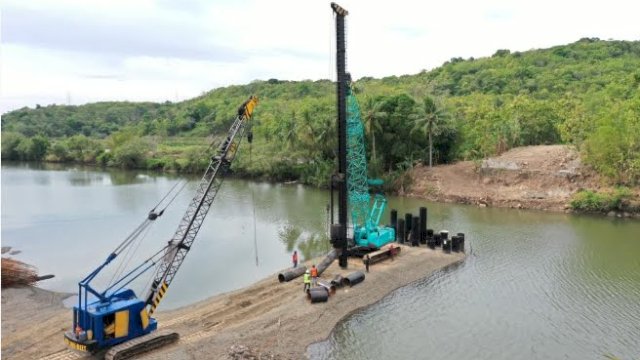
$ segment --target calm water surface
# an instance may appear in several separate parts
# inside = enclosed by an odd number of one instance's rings
[[[39,283],[43,289],[77,293],[77,283],[102,263],[124,238],[146,218],[147,214],[181,177],[139,172],[101,171],[94,168],[37,167],[30,165],[2,164],[2,244],[22,252],[13,258],[36,266],[41,274],[55,274],[55,278]],[[318,234],[325,234],[327,197],[325,192],[295,185],[286,186],[226,179],[189,253],[161,304],[160,310],[183,306],[214,295],[244,287],[289,266],[292,251],[296,248],[304,259],[319,256],[329,250],[328,240]],[[131,252],[123,252],[118,258],[136,266],[163,247],[172,236],[194,193],[200,177],[189,178],[185,188],[138,245],[131,247]],[[95,280],[98,289],[109,283],[121,265],[114,262],[105,269],[103,276]],[[142,297],[140,290],[148,288],[149,276],[144,276],[131,287]]]
[[[430,277],[395,291],[370,308],[357,312],[338,325],[327,341],[308,347],[308,355],[313,359],[604,359],[614,356],[619,359],[640,359],[640,222],[585,216],[575,216],[503,209],[488,209],[430,204],[430,227],[465,232],[472,246],[469,257],[463,264],[438,272]],[[421,204],[410,199],[392,199],[392,207],[414,209]]]
[[[640,222],[501,209],[489,209],[443,204],[429,204],[429,228],[465,232],[472,247],[468,259],[462,264],[395,291],[370,308],[359,311],[340,323],[327,341],[311,345],[307,354],[314,359],[605,359],[611,355],[623,359],[640,359]],[[22,251],[13,258],[36,265],[42,274],[52,273],[57,276],[40,284],[44,289],[77,292],[77,282],[101,263],[169,189],[184,177],[140,172],[105,171],[79,168],[2,164],[2,245]],[[226,180],[189,254],[159,309],[171,309],[251,284],[290,265],[290,254],[295,248],[305,257],[319,256],[329,248],[325,237],[327,192],[304,187]],[[135,265],[158,250],[171,238],[200,178],[190,178],[184,191],[132,252],[119,257]],[[391,198],[389,203],[401,213],[414,212],[426,203],[415,199]],[[107,284],[117,267],[113,267],[96,285]],[[141,279],[133,288],[145,289],[149,279]]]

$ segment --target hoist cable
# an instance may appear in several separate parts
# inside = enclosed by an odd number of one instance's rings
[[[255,202],[254,193],[254,189],[253,185],[249,185],[251,186],[251,193],[253,212],[253,227],[254,243],[255,259],[255,263],[258,268],[259,265],[258,249],[257,238],[257,234],[256,215]],[[252,163],[252,134],[250,134],[251,141],[249,141],[249,167]]]

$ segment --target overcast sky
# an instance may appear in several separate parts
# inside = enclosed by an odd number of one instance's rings
[[[0,111],[4,112],[25,106],[92,102],[114,100],[148,101],[185,100],[217,87],[273,78],[291,80],[335,79],[335,25],[329,1],[295,0],[27,0],[3,0],[1,11]],[[584,37],[637,41],[640,37],[637,0],[587,1],[537,0],[449,0],[438,1],[396,0],[391,1],[341,0],[339,4],[349,11],[347,18],[347,67],[354,78],[410,74],[436,67],[453,57],[488,57],[500,48],[521,51],[570,43]]]

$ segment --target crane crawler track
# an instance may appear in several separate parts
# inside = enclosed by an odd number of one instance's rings
[[[140,354],[178,341],[179,337],[179,333],[164,331],[158,331],[126,342],[111,348],[105,353],[104,360],[119,360],[128,359]]]

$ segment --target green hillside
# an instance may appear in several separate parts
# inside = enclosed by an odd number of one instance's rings
[[[640,180],[640,41],[605,41],[597,39],[582,39],[572,44],[522,52],[499,50],[490,58],[470,59],[454,58],[434,70],[412,75],[359,79],[353,85],[360,102],[365,123],[371,167],[375,175],[395,179],[403,170],[419,161],[429,163],[428,132],[433,136],[433,163],[443,163],[461,159],[473,159],[496,154],[516,146],[564,143],[578,145],[585,161],[616,184],[636,185]],[[254,122],[255,139],[250,158],[245,148],[234,167],[236,174],[278,180],[298,179],[309,184],[324,185],[333,166],[335,142],[335,85],[329,80],[291,82],[271,79],[238,86],[220,88],[188,101],[164,104],[115,102],[70,106],[53,105],[13,111],[2,116],[2,159],[96,163],[108,166],[148,168],[182,171],[199,171],[205,165],[202,154],[211,140],[204,137],[222,136],[230,125],[236,108],[252,93],[260,98]]]

